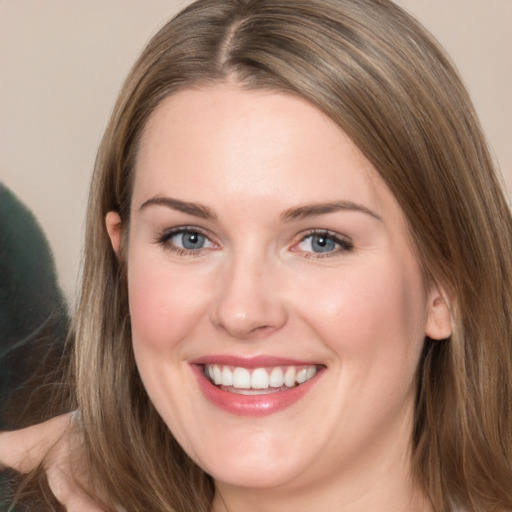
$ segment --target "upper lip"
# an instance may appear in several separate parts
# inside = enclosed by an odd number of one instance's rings
[[[320,364],[316,361],[312,360],[301,360],[283,357],[260,355],[261,356],[244,357],[232,355],[207,355],[191,360],[189,364],[204,365],[213,364],[247,368],[248,369],[267,367],[284,366],[298,366]]]

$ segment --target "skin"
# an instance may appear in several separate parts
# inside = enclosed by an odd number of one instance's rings
[[[80,435],[75,415],[71,413],[53,418],[43,423],[15,431],[5,432],[0,433],[0,465],[10,467],[21,473],[28,473],[42,464],[47,476],[48,483],[55,497],[65,508],[66,512],[102,512],[102,510],[87,493],[88,483],[88,473],[84,466],[80,442]]]
[[[304,100],[280,93],[244,90],[233,85],[223,84],[206,88],[182,91],[164,100],[146,125],[137,160],[126,255],[133,348],[142,380],[158,411],[184,449],[216,482],[215,510],[301,512],[318,506],[321,510],[380,511],[431,510],[410,480],[410,442],[414,405],[416,369],[425,336],[440,340],[450,335],[450,317],[441,290],[434,286],[426,291],[400,208],[374,168],[336,124]],[[216,407],[202,394],[191,360],[214,355],[293,357],[323,367],[305,396],[283,410],[258,418],[236,415]],[[185,226],[206,235],[204,247],[181,251],[182,235],[168,233]],[[311,230],[327,231],[342,241],[327,253],[316,253],[312,245]],[[114,250],[119,253],[122,228],[117,213],[109,212],[105,220]],[[285,215],[306,205],[342,202],[346,207],[325,213]],[[202,210],[183,212],[174,205],[158,203],[162,197],[201,205]]]

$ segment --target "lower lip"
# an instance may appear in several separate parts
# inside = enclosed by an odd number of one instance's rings
[[[258,395],[244,395],[223,390],[212,384],[205,376],[203,372],[203,366],[197,365],[192,365],[202,391],[206,398],[216,406],[230,413],[243,416],[251,416],[256,417],[270,415],[291,406],[305,396],[315,384],[323,371],[323,369],[319,369],[314,377],[308,381],[291,389]]]

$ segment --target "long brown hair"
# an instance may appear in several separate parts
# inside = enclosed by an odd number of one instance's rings
[[[208,512],[215,492],[210,478],[188,458],[153,408],[138,375],[132,351],[123,262],[114,256],[104,225],[105,214],[113,209],[121,214],[125,243],[138,142],[148,118],[164,98],[180,89],[228,80],[246,88],[278,90],[301,96],[326,113],[346,132],[379,172],[404,211],[426,278],[444,286],[452,312],[453,334],[447,341],[426,340],[418,375],[418,390],[412,446],[414,476],[438,512],[460,506],[469,511],[512,510],[512,265],[512,225],[510,213],[470,99],[450,61],[429,34],[418,23],[389,0],[201,0],[186,8],[153,38],[133,68],[121,92],[99,150],[89,198],[82,291],[74,326],[76,395],[92,477],[102,486],[101,499],[107,509]]]

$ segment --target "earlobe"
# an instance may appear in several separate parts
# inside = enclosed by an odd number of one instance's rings
[[[117,256],[119,256],[119,251],[121,239],[121,228],[122,226],[120,217],[118,213],[114,211],[111,211],[106,214],[105,221],[107,231],[110,238],[113,249]]]
[[[449,303],[443,290],[435,286],[434,287],[429,295],[429,309],[425,333],[429,338],[437,340],[442,340],[447,338],[451,335],[452,331],[451,315]]]

